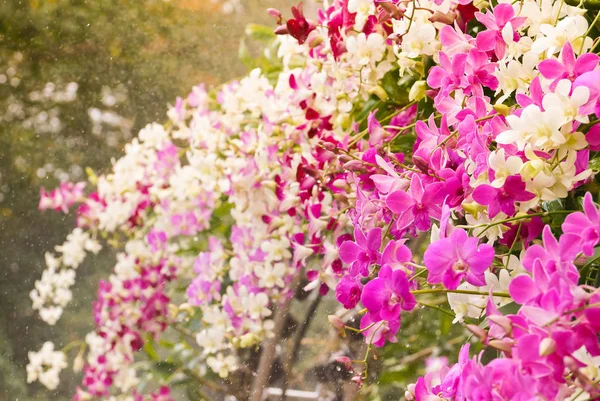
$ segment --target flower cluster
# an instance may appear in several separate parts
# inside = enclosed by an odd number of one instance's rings
[[[45,342],[39,352],[29,352],[29,358],[30,362],[27,367],[27,380],[29,383],[38,380],[49,389],[55,390],[59,383],[59,375],[60,371],[68,366],[67,363],[65,354],[62,352],[54,350],[54,344],[50,342]]]
[[[85,199],[84,194],[85,182],[82,182],[75,184],[68,182],[62,182],[59,187],[53,190],[49,193],[42,187],[40,191],[40,196],[39,209],[42,210],[51,209],[64,211],[64,213],[68,213],[70,207],[79,202]]]
[[[590,233],[598,230],[598,209],[594,206],[589,193],[585,196],[585,213],[579,212],[569,215],[562,226],[564,234],[557,240],[547,225],[542,232],[543,243],[531,246],[523,254],[522,260],[524,271],[512,280],[509,287],[509,296],[521,306],[517,314],[501,314],[490,296],[485,309],[488,323],[487,328],[471,325],[467,326],[485,345],[499,351],[503,356],[483,365],[479,356],[469,360],[469,345],[464,345],[457,364],[429,373],[409,388],[405,398],[412,400],[429,400],[432,396],[450,400],[499,399],[521,400],[540,398],[551,400],[576,399],[597,399],[600,395],[598,370],[600,366],[598,336],[600,328],[597,319],[600,308],[600,295],[596,288],[578,284],[580,276],[575,264],[578,257],[600,242]]]
[[[95,306],[96,330],[86,338],[90,348],[78,399],[109,396],[115,388],[127,394],[137,385],[134,353],[169,327],[194,335],[201,355],[193,369],[205,364],[222,379],[238,368],[238,349],[251,347],[276,335],[273,313],[293,296],[303,275],[310,283],[303,288],[325,296],[332,288],[342,307],[362,313],[359,331],[366,339],[368,351],[397,340],[403,312],[412,312],[426,294],[446,294],[457,324],[464,322],[486,347],[500,351],[502,356],[485,365],[479,357],[470,360],[468,346],[463,347],[457,365],[432,370],[407,391],[408,400],[561,399],[577,394],[598,397],[598,289],[580,282],[580,269],[600,241],[600,215],[588,192],[581,211],[553,207],[592,183],[594,152],[600,149],[600,115],[599,60],[586,9],[555,1],[500,2],[494,6],[463,0],[421,0],[415,1],[335,0],[319,10],[316,22],[306,17],[300,4],[287,21],[277,10],[268,10],[278,23],[276,75],[258,69],[211,92],[199,85],[169,108],[167,125],[152,123],[140,131],[107,175],[89,174],[92,190],[85,198],[81,184],[66,184],[49,195],[44,192],[39,207],[65,210],[79,201],[77,228],[58,250],[60,258],[49,257],[47,272],[32,294],[34,305],[51,324],[70,298],[71,272],[89,252],[97,252],[99,234],[120,251],[114,273],[101,286]],[[516,314],[503,315],[500,307],[513,302],[522,305]],[[558,240],[554,217],[567,214]],[[185,287],[186,301],[177,301],[175,284]],[[344,321],[334,319],[337,329],[345,330]]]

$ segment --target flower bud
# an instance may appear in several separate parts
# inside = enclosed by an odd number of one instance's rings
[[[513,327],[512,322],[510,319],[505,316],[501,315],[490,315],[492,316],[488,316],[488,319],[502,328],[505,332],[508,337],[512,336]]]
[[[431,89],[426,91],[426,95],[432,99],[435,98],[439,91],[440,90],[435,90]]]
[[[263,180],[261,183],[262,186],[270,189],[275,190],[277,186],[276,182],[271,180]]]
[[[412,160],[414,165],[420,170],[425,173],[427,173],[429,169],[429,165],[427,161],[423,158],[417,155],[413,155]]]
[[[340,115],[336,118],[336,122],[343,130],[347,130],[351,127],[352,123],[352,119],[348,113],[340,113]]]
[[[360,171],[364,171],[364,166],[362,161],[356,160],[353,160],[349,161],[343,165],[343,168],[350,171],[355,171],[359,172]]]
[[[461,206],[466,213],[471,215],[475,217],[477,217],[480,212],[485,208],[478,204],[474,203],[472,203],[464,202]]]
[[[335,359],[336,361],[337,362],[343,365],[349,371],[353,371],[353,367],[351,359],[347,356],[340,356]]]
[[[389,97],[387,93],[381,86],[377,85],[369,89],[368,93],[376,96],[382,101],[386,102],[389,98]]]
[[[345,163],[350,161],[353,160],[351,157],[345,154],[343,154],[339,156],[338,159],[340,163]]]
[[[404,13],[402,10],[400,10],[397,6],[390,2],[384,1],[386,2],[380,2],[379,4],[384,11],[389,14],[390,17],[398,19],[403,17]]]
[[[80,372],[83,369],[84,363],[83,353],[79,353],[76,357],[73,362],[73,371],[76,373]]]
[[[363,383],[363,379],[362,375],[356,375],[350,380],[352,381],[358,385],[360,387],[362,387]]]
[[[336,100],[348,100],[349,98],[347,93],[345,92],[341,92],[337,94],[336,95]]]
[[[334,181],[332,185],[333,185],[333,187],[340,189],[346,188],[347,187],[347,183],[346,180],[342,179],[338,179]]]
[[[311,166],[307,165],[303,165],[302,167],[304,171],[308,176],[315,177],[315,178],[320,176],[319,171],[315,168]]]
[[[552,338],[548,337],[542,340],[539,345],[539,355],[542,356],[546,356],[550,355],[555,352],[556,348],[556,343]]]
[[[456,20],[456,13],[450,11],[446,13],[442,13],[441,11],[437,10],[433,14],[430,18],[429,16],[429,21],[433,23],[438,22],[450,25]]]
[[[416,81],[412,86],[409,92],[409,100],[412,101],[418,101],[424,98],[426,94],[427,88],[427,86],[426,81],[420,80],[421,81]]]
[[[288,28],[284,25],[281,25],[275,29],[274,32],[277,35],[288,35],[289,33],[289,32]]]
[[[85,171],[88,177],[89,182],[93,185],[97,185],[98,179],[97,175],[95,173],[92,168],[86,166]]]
[[[319,143],[319,146],[331,152],[336,152],[337,150],[337,146],[334,144],[330,142],[327,142],[323,141]]]
[[[490,3],[487,1],[482,1],[476,4],[478,5],[476,6],[480,11],[483,10],[488,9],[490,7]]]
[[[281,25],[282,23],[282,15],[280,11],[276,9],[272,8],[268,8],[267,11],[268,14],[276,20],[278,25]]]
[[[348,202],[349,196],[350,194],[341,193],[337,193],[333,195],[333,197],[334,199],[339,202]]]
[[[309,40],[308,44],[310,48],[314,48],[318,46],[323,43],[324,40],[322,36],[320,35],[315,35]]]
[[[171,319],[176,319],[176,318],[179,313],[179,309],[177,305],[170,303],[169,302],[167,309],[168,307],[168,314]]]
[[[78,387],[75,395],[73,398],[74,401],[88,401],[92,400],[92,396],[91,394],[87,392],[82,390]]]
[[[256,342],[256,336],[252,333],[248,333],[241,336],[239,346],[242,348],[246,348],[251,346],[255,344]]]
[[[512,352],[512,347],[510,343],[506,341],[502,340],[492,340],[488,342],[488,345],[496,349],[506,353],[509,354]]]
[[[187,303],[181,303],[178,308],[180,312],[184,312],[191,316],[192,315],[195,313],[194,307]]]
[[[404,395],[407,401],[414,401],[415,399],[415,389],[416,385],[413,383],[412,383],[407,386],[407,389]]]
[[[345,327],[345,325],[341,318],[335,315],[328,315],[328,319],[331,325],[335,328],[339,330],[343,330]]]
[[[494,106],[493,104],[493,109],[498,113],[504,116],[506,116],[510,114],[510,107],[506,105],[502,104],[495,104]]]
[[[480,327],[476,325],[470,324],[466,324],[466,328],[482,342],[485,342],[487,338],[487,331]]]

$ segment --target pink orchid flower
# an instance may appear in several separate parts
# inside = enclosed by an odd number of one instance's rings
[[[451,289],[456,289],[464,277],[468,283],[477,286],[481,286],[485,285],[485,279],[484,274],[490,266],[494,258],[495,253],[493,247],[487,244],[479,244],[478,238],[469,237],[464,229],[455,229],[449,237],[440,239],[432,243],[424,253],[424,264],[429,269],[428,283],[435,284],[443,283],[446,288]]]

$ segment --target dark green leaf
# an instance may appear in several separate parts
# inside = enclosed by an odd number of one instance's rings
[[[170,377],[178,368],[179,367],[175,364],[170,362],[160,361],[153,364],[153,370],[160,374],[163,379],[166,379]]]

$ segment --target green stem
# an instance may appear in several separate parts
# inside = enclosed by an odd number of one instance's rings
[[[447,293],[452,293],[472,295],[477,295],[486,296],[490,293],[471,290],[451,290],[443,288],[438,289],[431,289],[415,290],[411,291],[412,294],[417,295],[424,294]],[[505,292],[492,292],[491,295],[495,297],[500,297],[511,298],[510,294]]]
[[[600,307],[600,303],[594,303],[592,304],[585,305],[582,307],[576,308],[565,312],[560,316],[557,317],[553,319],[545,325],[545,327],[549,326],[556,322],[557,321],[562,317],[570,314],[573,313],[579,312],[587,309],[590,308]]]
[[[383,118],[379,123],[383,123],[391,119],[402,112],[406,110],[413,105],[416,104],[416,101],[412,101],[407,104],[401,108],[395,111],[391,114]],[[359,140],[368,134],[368,127],[366,129],[358,133],[356,137],[350,141],[348,147],[355,145]],[[396,127],[399,129],[406,130],[411,126],[405,127]],[[385,128],[385,126],[381,128]]]
[[[582,42],[580,47],[579,54],[582,54],[585,42],[586,37],[587,37],[598,21],[598,20],[600,17],[600,12],[598,12],[595,18],[591,24],[590,25],[588,29],[582,37]]]
[[[596,10],[600,9],[600,1],[598,0],[585,0],[582,2],[584,7],[584,8],[589,10],[592,9]],[[572,6],[577,6],[580,4],[580,0],[566,0],[565,3]]]
[[[436,305],[429,304],[419,301],[418,302],[419,304],[426,307],[438,310],[447,315],[453,318],[453,319],[457,317],[456,316],[455,314]]]
[[[510,260],[510,257],[514,248],[514,247],[518,240],[520,235],[521,235],[522,225],[523,227],[523,222],[522,220],[519,224],[515,238],[512,243],[510,248],[508,252],[506,264],[504,267],[508,269],[508,265]]]
[[[61,349],[61,352],[65,353],[65,354],[73,348],[82,344],[82,341],[77,340],[71,342]],[[83,344],[85,344],[84,342]]]
[[[471,229],[469,230],[485,227],[485,230],[480,233],[479,235],[483,234],[488,229],[497,225],[502,224],[509,222],[527,219],[538,216],[541,217],[547,217],[551,215],[558,214],[569,214],[575,212],[570,210],[558,210],[556,211],[550,211],[535,213],[528,214],[514,217],[487,224],[469,225],[457,225],[458,228]]]
[[[374,322],[362,329],[357,329],[350,326],[344,326],[345,329],[358,333],[362,333],[368,330],[374,326],[377,322]]]

